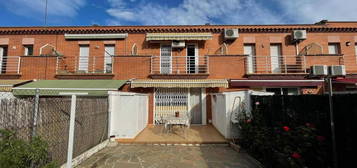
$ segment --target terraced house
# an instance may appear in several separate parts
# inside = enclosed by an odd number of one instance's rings
[[[94,26],[42,27],[0,27],[0,80],[21,80],[127,80],[126,84],[118,87],[118,91],[145,93],[149,95],[147,120],[149,124],[154,124],[159,121],[162,116],[172,115],[176,112],[190,112],[192,116],[191,124],[209,124],[212,119],[212,96],[217,93],[251,89],[252,90],[273,92],[277,94],[320,94],[324,92],[324,83],[322,78],[310,75],[312,70],[318,75],[326,72],[326,66],[333,66],[332,70],[337,74],[346,74],[345,78],[335,79],[334,89],[338,91],[351,91],[356,90],[357,74],[357,22],[338,22],[323,21],[313,24],[289,25],[196,25],[174,26]]]

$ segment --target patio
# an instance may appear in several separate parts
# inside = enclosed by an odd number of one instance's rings
[[[95,154],[78,166],[78,168],[111,168],[113,167],[120,168],[182,168],[225,168],[255,168],[261,167],[260,164],[246,153],[241,152],[237,152],[232,149],[226,144],[210,145],[205,144],[203,145],[184,146],[182,145],[118,145],[111,147],[107,147]]]
[[[152,144],[209,144],[218,144],[227,143],[226,139],[211,125],[199,126],[192,125],[185,133],[185,128],[175,127],[173,131],[168,133],[163,132],[163,126],[148,126],[134,139],[127,140],[123,139],[116,140],[121,143]]]

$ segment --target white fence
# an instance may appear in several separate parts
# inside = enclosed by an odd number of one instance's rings
[[[119,92],[113,91],[109,92],[110,110],[110,136],[112,137],[126,139],[132,139],[146,127],[148,123],[148,95],[144,94],[133,93],[127,92]]]
[[[260,92],[249,90],[245,91],[227,92],[212,94],[211,98],[212,106],[212,123],[215,127],[224,137],[228,139],[232,138],[236,138],[239,136],[238,127],[231,126],[234,124],[238,124],[237,115],[244,110],[245,112],[250,113],[251,109],[251,102],[250,95],[271,95],[274,93],[264,92]]]

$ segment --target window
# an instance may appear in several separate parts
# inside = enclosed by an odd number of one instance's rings
[[[281,64],[280,66],[281,60],[281,52],[282,54],[281,48],[281,44],[271,44],[270,47],[271,64],[271,66],[272,73],[281,73]],[[267,66],[269,65],[264,65]]]
[[[115,54],[115,45],[105,45],[104,61],[104,69],[105,73],[112,73],[112,56],[116,55]]]
[[[189,44],[186,46],[187,58],[187,66],[186,64],[187,73],[197,73],[198,71],[198,48],[197,44]]]
[[[355,43],[355,50],[356,62],[357,64],[357,43]]]
[[[299,93],[299,89],[297,88],[266,88],[266,91],[269,92],[273,92],[275,96],[276,95],[298,95]]]
[[[79,48],[79,58],[78,71],[81,71],[88,72],[89,58],[89,45],[80,45]]]
[[[6,73],[6,69],[7,59],[6,60],[7,52],[7,46],[0,46],[0,74],[2,73]]]
[[[255,67],[255,45],[253,44],[244,44],[244,55],[248,55],[247,58],[247,73],[254,73]]]
[[[33,54],[33,45],[24,45],[24,56],[32,56]]]
[[[171,56],[172,52],[171,54],[172,48],[171,50],[171,45],[161,45],[160,54],[160,72],[163,74],[167,74],[171,73],[172,69],[171,64]]]
[[[340,54],[340,47],[339,43],[329,43],[328,46],[328,50],[329,54]]]

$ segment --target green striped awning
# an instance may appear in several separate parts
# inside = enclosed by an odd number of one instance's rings
[[[147,33],[146,36],[146,41],[159,40],[208,40],[212,39],[212,34],[210,33]]]
[[[35,95],[37,89],[39,89],[40,95],[45,96],[54,96],[59,95],[62,93],[86,93],[90,96],[106,96],[108,93],[108,91],[115,91],[117,90],[126,83],[126,80],[41,80],[33,82],[17,87],[13,88],[13,94],[18,96]]]

